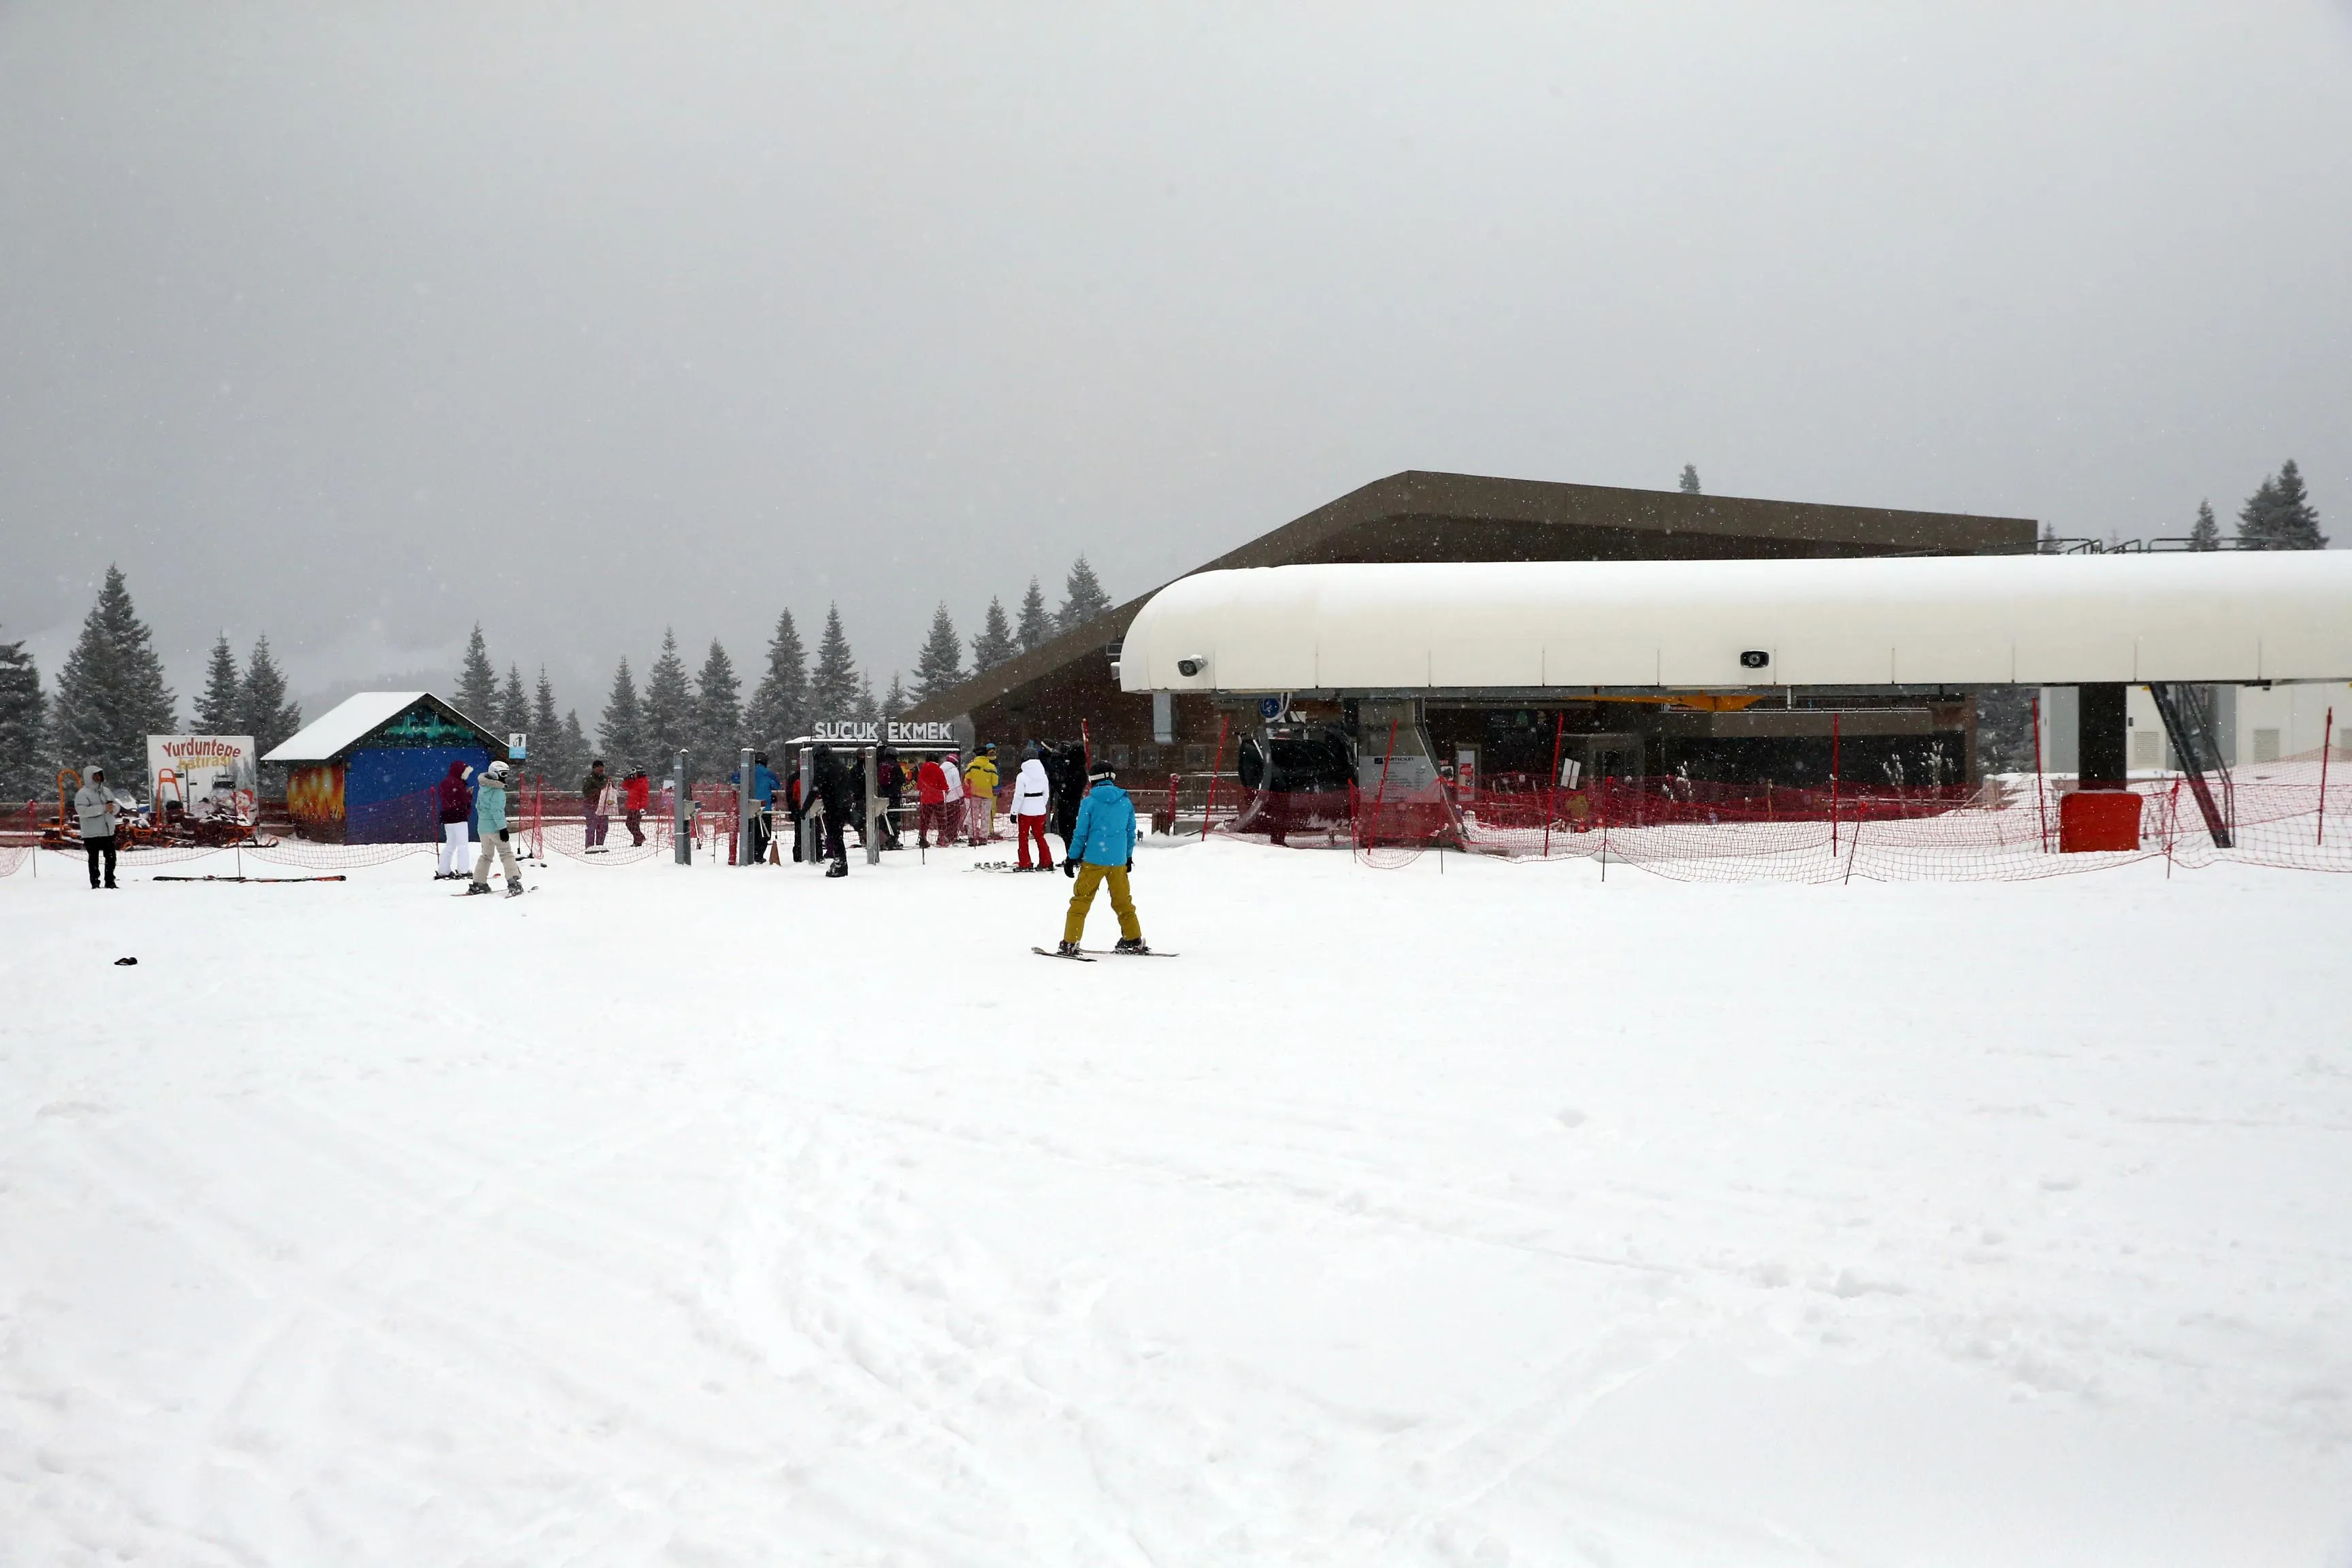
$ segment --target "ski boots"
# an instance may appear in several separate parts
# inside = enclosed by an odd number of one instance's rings
[[[1056,955],[1067,958],[1080,957],[1083,950],[1077,942],[1063,941],[1057,943]]]
[[[1114,952],[1124,954],[1148,955],[1150,951],[1147,943],[1141,938],[1130,939],[1122,938],[1114,946]]]
[[[470,882],[465,891],[465,896],[470,896],[488,895],[491,890],[488,885],[483,882]]]

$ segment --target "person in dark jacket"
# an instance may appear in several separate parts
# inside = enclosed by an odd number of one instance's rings
[[[803,817],[813,808],[823,811],[824,856],[834,863],[826,873],[828,878],[848,876],[844,832],[856,815],[862,791],[849,768],[831,747],[815,748],[814,785],[804,795],[796,811]]]
[[[1072,742],[1058,747],[1049,745],[1043,749],[1053,799],[1047,826],[1068,846],[1074,842],[1076,817],[1087,791],[1087,758],[1083,742]]]
[[[88,856],[89,882],[93,890],[116,889],[117,847],[116,825],[121,806],[104,783],[105,770],[94,766],[88,771],[86,781],[73,797],[77,826]]]
[[[450,761],[446,777],[434,787],[435,805],[441,835],[436,879],[467,879],[468,876],[468,826],[472,812],[473,794],[467,783],[470,766],[461,759]]]
[[[583,801],[584,836],[583,851],[595,853],[604,845],[610,824],[612,780],[606,772],[604,763],[600,759],[593,761],[590,770],[582,782],[581,792]]]
[[[1080,805],[1066,849],[1064,869],[1076,879],[1058,950],[1064,956],[1078,953],[1086,920],[1097,887],[1107,882],[1122,936],[1114,951],[1129,953],[1148,953],[1129,891],[1129,881],[1137,838],[1137,820],[1131,800],[1117,784],[1112,769],[1105,763],[1089,769],[1090,788]]]
[[[879,822],[882,846],[887,851],[901,847],[898,815],[902,807],[904,779],[896,748],[882,745],[877,752],[877,783],[882,807]]]

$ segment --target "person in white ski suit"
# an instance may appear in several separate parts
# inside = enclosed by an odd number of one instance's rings
[[[509,898],[524,892],[516,855],[509,842],[506,786],[509,772],[507,763],[493,760],[485,770],[476,800],[476,820],[481,845],[467,893],[487,895],[490,890],[488,880],[494,850],[502,866]]]
[[[1021,764],[1014,784],[1012,808],[1016,823],[1018,841],[1018,870],[1031,871],[1030,846],[1034,837],[1041,863],[1034,868],[1050,872],[1055,865],[1045,831],[1051,792],[1045,765],[1033,746]]]

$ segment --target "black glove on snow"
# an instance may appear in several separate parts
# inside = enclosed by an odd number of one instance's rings
[[[1063,866],[1066,877],[1075,879],[1077,869],[1077,862],[1071,858],[1066,857]]]

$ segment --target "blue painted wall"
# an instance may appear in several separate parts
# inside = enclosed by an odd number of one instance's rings
[[[347,760],[345,789],[345,843],[433,843],[442,835],[432,794],[455,759],[474,768],[474,784],[491,758],[485,747],[474,746],[392,747],[354,751]]]

